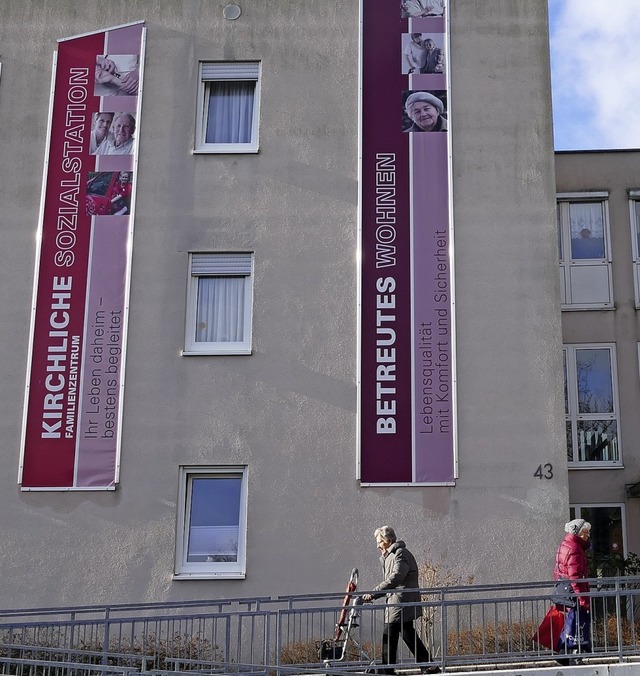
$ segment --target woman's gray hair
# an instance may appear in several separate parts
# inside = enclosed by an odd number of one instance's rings
[[[374,532],[374,537],[376,538],[380,537],[386,542],[391,544],[395,543],[397,539],[396,534],[393,528],[387,525],[377,528]]]

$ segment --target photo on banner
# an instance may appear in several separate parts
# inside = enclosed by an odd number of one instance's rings
[[[402,132],[436,132],[447,131],[448,112],[447,107],[447,90],[426,91],[422,90],[409,90],[402,93]]]
[[[96,56],[94,96],[137,96],[139,83],[139,54],[105,54]]]
[[[401,12],[401,18],[413,18],[440,17],[444,16],[445,10],[445,0],[401,0],[400,6]]]
[[[131,210],[131,195],[133,188],[133,173],[129,171],[122,171],[118,172],[89,172],[86,187],[86,214],[94,216],[100,216],[129,215]]]
[[[402,38],[402,73],[407,75],[416,74],[445,74],[446,70],[445,57],[445,36],[441,33],[426,33],[417,32],[413,33],[403,33]]]

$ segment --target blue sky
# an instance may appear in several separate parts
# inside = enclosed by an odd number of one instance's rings
[[[553,97],[555,146],[557,150],[575,150],[640,148],[640,43],[639,36],[640,0],[549,0],[552,87]]]

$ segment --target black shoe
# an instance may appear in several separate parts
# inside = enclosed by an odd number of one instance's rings
[[[440,667],[436,666],[433,666],[429,667],[422,667],[420,671],[421,671],[422,674],[436,674],[441,673],[441,671]]]
[[[556,658],[556,660],[555,660],[559,665],[564,666],[569,666],[571,662],[571,658],[565,657],[567,658]]]

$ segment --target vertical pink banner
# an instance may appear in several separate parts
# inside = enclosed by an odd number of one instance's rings
[[[361,56],[361,195],[360,344],[359,423],[360,449],[360,480],[364,483],[405,483],[412,482],[411,331],[409,135],[402,132],[400,93],[406,88],[407,78],[402,72],[400,37],[408,22],[400,17],[399,3],[394,0],[364,0],[361,6],[362,33]]]
[[[65,40],[59,42],[56,59],[37,266],[19,481],[24,489],[108,488],[115,486],[119,451],[128,277],[134,191],[134,168],[137,149],[136,121],[139,104],[144,28],[142,22]],[[119,353],[115,370],[98,377],[97,350],[102,349],[108,357],[109,343],[117,335]],[[97,425],[90,428],[103,432],[99,449],[86,421],[89,414]]]
[[[452,239],[449,214],[449,98],[447,68],[448,37],[444,1],[401,3],[391,0],[361,0],[361,267],[360,271],[359,478],[363,484],[452,484],[455,478],[455,404]]]

